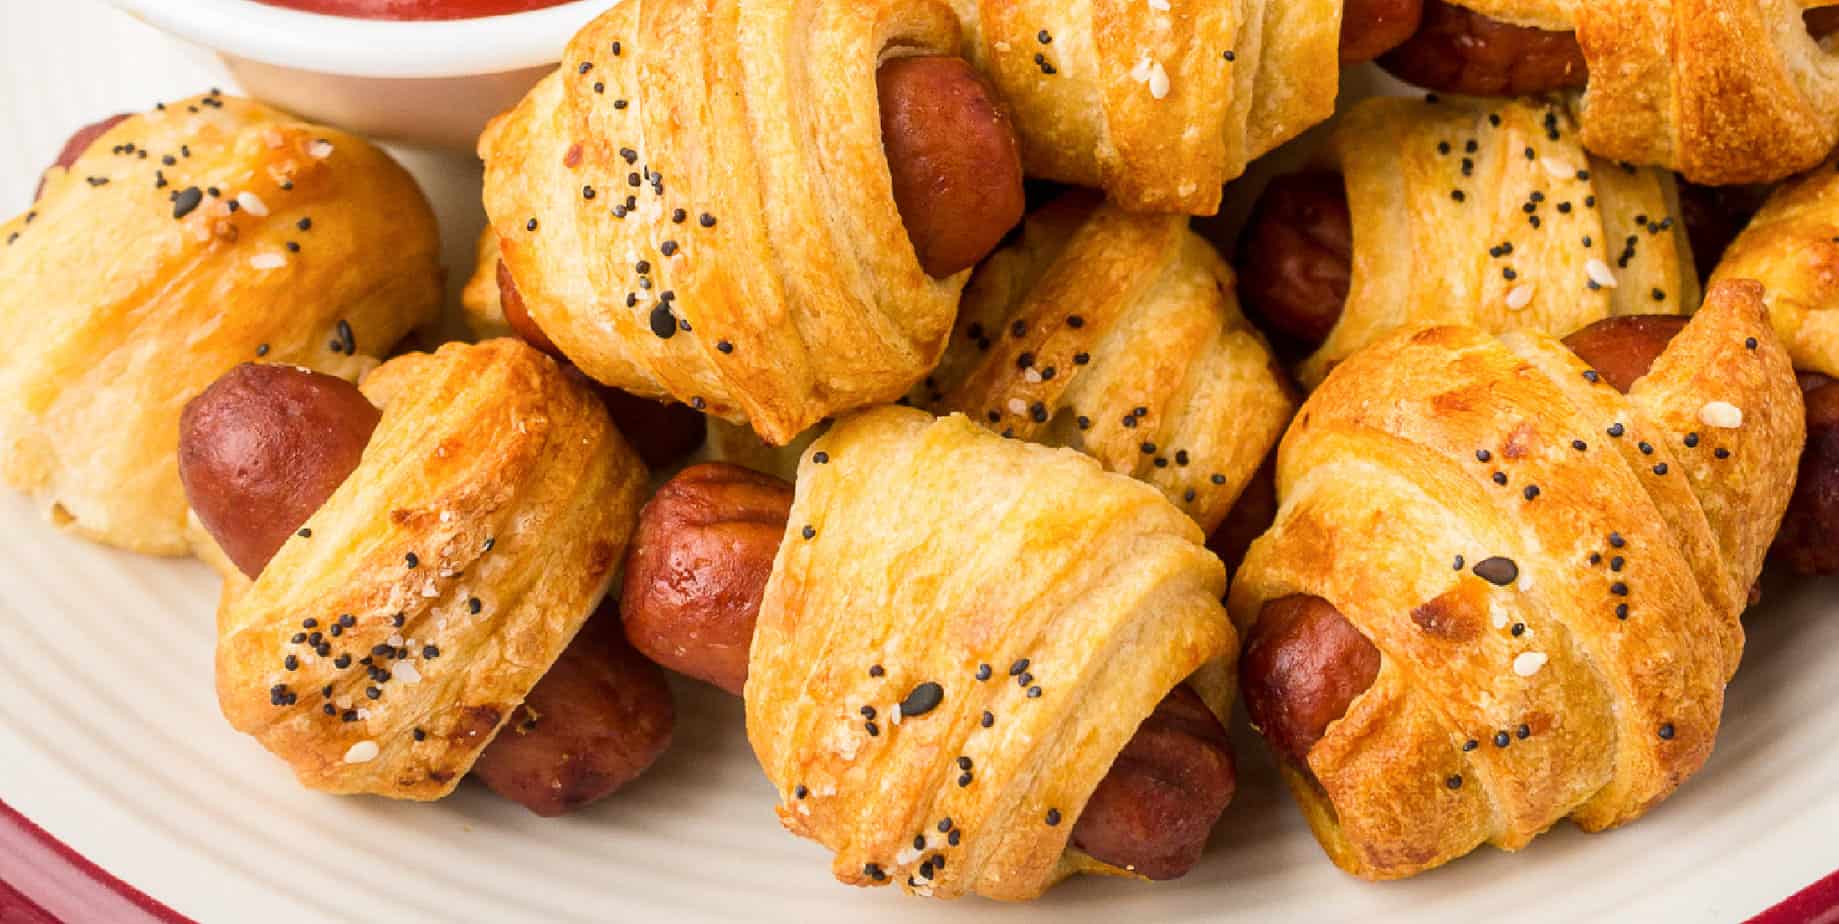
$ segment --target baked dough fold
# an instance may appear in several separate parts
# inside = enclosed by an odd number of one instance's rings
[[[1713,281],[1751,279],[1761,282],[1777,336],[1783,340],[1797,369],[1839,377],[1839,173],[1830,164],[1783,185],[1773,193],[1747,227],[1726,250],[1712,276]]]
[[[1219,604],[1225,569],[1203,547],[1199,527],[1147,485],[1107,472],[1079,453],[999,438],[958,415],[937,419],[913,409],[883,408],[845,418],[815,443],[800,465],[797,493],[753,638],[745,696],[749,739],[780,796],[779,817],[788,829],[832,848],[837,879],[854,885],[902,884],[906,890],[945,898],[971,893],[1008,900],[1030,899],[1072,871],[1121,872],[1067,848],[1074,821],[1115,757],[1164,695],[1203,663],[1236,651],[1236,637]],[[1015,664],[1031,673],[1032,688],[1016,683]],[[955,836],[939,832],[948,817]]]
[[[534,321],[575,364],[597,380],[641,396],[675,399],[721,418],[747,423],[778,445],[835,411],[896,399],[931,368],[943,348],[966,274],[935,281],[921,269],[899,214],[881,141],[876,76],[880,62],[894,56],[956,53],[960,32],[950,9],[937,0],[705,0],[698,2],[623,0],[575,35],[560,67],[486,130],[478,148],[486,163],[484,202],[507,266]]]
[[[1068,196],[1033,213],[1016,242],[990,256],[971,279],[945,360],[913,395],[916,403],[939,412],[959,411],[1005,435],[1078,449],[1097,458],[1106,468],[1150,482],[1210,532],[1222,521],[1296,409],[1289,387],[1266,343],[1238,311],[1233,273],[1208,243],[1190,230],[1186,216],[1130,214],[1082,196]]]
[[[177,468],[178,419],[185,403],[232,366],[251,360],[291,363],[355,381],[412,328],[432,319],[442,296],[434,215],[411,177],[383,152],[356,136],[303,122],[258,103],[214,93],[169,103],[121,122],[99,137],[70,168],[47,171],[43,193],[27,212],[0,225],[0,320],[13,334],[0,370],[0,477],[38,500],[54,524],[90,539],[143,553],[180,556],[189,550],[186,503]]]
[[[1239,176],[1249,162],[1333,114],[1339,74],[1340,0],[1248,0],[1244,2],[1159,4],[1128,0],[952,0],[966,27],[966,54],[991,78],[1011,108],[1027,174],[1104,190],[1120,205],[1131,210],[1211,215],[1218,209],[1222,184]]]
[[[226,719],[290,765],[303,786],[322,791],[429,801],[447,795],[568,644],[604,593],[625,550],[647,483],[645,468],[611,424],[597,397],[548,358],[518,341],[503,339],[396,357],[373,371],[360,387],[383,414],[358,467],[253,581],[227,575],[218,615],[217,692]]]
[[[1374,98],[1352,108],[1335,126],[1324,160],[1344,177],[1353,226],[1353,269],[1345,310],[1324,344],[1297,369],[1300,381],[1313,388],[1339,360],[1399,327],[1434,324],[1465,324],[1496,332],[1524,328],[1564,335],[1613,314],[1682,314],[1698,301],[1699,286],[1672,176],[1660,170],[1620,166],[1584,152],[1574,122],[1555,104],[1441,97],[1436,99]]]
[[[1338,866],[1363,877],[1396,879],[1436,866],[1485,842],[1513,851],[1566,816],[1590,832],[1632,821],[1666,797],[1710,756],[1727,683],[1738,664],[1744,634],[1738,618],[1788,500],[1804,435],[1801,402],[1787,353],[1772,335],[1759,286],[1748,282],[1715,286],[1702,309],[1626,396],[1590,377],[1583,362],[1558,341],[1526,332],[1493,337],[1471,328],[1443,327],[1394,334],[1348,360],[1311,396],[1280,448],[1277,473],[1281,505],[1275,526],[1252,546],[1228,599],[1234,622],[1244,630],[1267,602],[1299,592],[1325,598],[1383,655],[1376,680],[1307,754],[1308,772],[1283,770],[1318,839]]]

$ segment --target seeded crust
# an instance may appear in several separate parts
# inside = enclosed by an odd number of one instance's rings
[[[1232,271],[1207,242],[1189,230],[1186,216],[1132,214],[1075,194],[1034,212],[1017,242],[995,253],[978,269],[967,290],[943,364],[913,394],[914,403],[941,413],[958,410],[992,431],[1087,452],[1112,471],[1134,476],[1155,486],[1210,533],[1219,524],[1286,426],[1296,407],[1289,385],[1263,338],[1239,313]]]
[[[1325,158],[1327,166],[1344,176],[1353,224],[1354,270],[1344,313],[1320,348],[1298,367],[1298,378],[1310,388],[1353,352],[1402,326],[1461,323],[1494,332],[1522,328],[1564,335],[1605,317],[1626,314],[1681,314],[1698,301],[1699,286],[1671,175],[1656,169],[1626,169],[1585,152],[1574,122],[1558,104],[1441,97],[1434,100],[1377,97],[1357,105],[1336,123]]]
[[[843,419],[815,444],[800,465],[796,496],[755,630],[745,696],[749,740],[780,797],[779,817],[788,829],[834,850],[833,874],[848,885],[888,885],[939,897],[1035,898],[1062,877],[1080,871],[1125,874],[1067,847],[1075,821],[1115,757],[1166,693],[1209,659],[1232,659],[1237,639],[1219,602],[1226,575],[1195,524],[1148,485],[1105,471],[1079,453],[1002,439],[958,415],[936,419],[916,409],[882,408]],[[928,701],[931,691],[943,696],[926,714],[895,717],[895,704]],[[1011,673],[1021,657],[1041,694],[1032,697]],[[956,845],[937,827],[944,818],[959,832]]]
[[[1394,334],[1345,361],[1308,400],[1278,452],[1279,512],[1274,528],[1253,545],[1230,593],[1229,610],[1242,631],[1267,602],[1297,592],[1323,597],[1383,653],[1378,677],[1307,755],[1308,773],[1285,769],[1287,781],[1325,850],[1342,869],[1373,880],[1411,876],[1489,843],[1514,851],[1566,816],[1591,832],[1637,819],[1695,772],[1712,752],[1726,683],[1738,665],[1743,636],[1739,615],[1789,497],[1804,433],[1803,410],[1787,353],[1771,332],[1758,284],[1714,285],[1704,306],[1627,396],[1586,376],[1583,362],[1556,340],[1525,332],[1493,337],[1472,328],[1438,327]],[[1741,426],[1725,430],[1704,423],[1706,405],[1719,400],[1743,410]],[[1508,577],[1483,564],[1498,557],[1517,563]],[[1413,618],[1433,606],[1436,620]]]
[[[1555,31],[1575,31],[1589,69],[1589,84],[1576,105],[1586,146],[1601,158],[1669,168],[1700,184],[1725,185],[1775,181],[1819,163],[1839,142],[1839,75],[1825,50],[1809,36],[1800,17],[1804,7],[1829,5],[1828,0],[1806,3],[1795,0],[1458,0],[1465,7],[1507,22]]]
[[[778,446],[827,415],[899,397],[937,362],[967,273],[935,281],[921,269],[898,212],[880,136],[876,73],[881,60],[898,55],[954,54],[960,42],[956,19],[940,0],[824,0],[807,4],[755,2],[721,5],[625,1],[593,21],[572,39],[560,67],[485,131],[478,148],[485,162],[484,203],[511,273],[536,324],[589,376],[634,394],[675,400],[753,429]]]
[[[411,177],[382,151],[355,136],[300,121],[258,103],[214,93],[176,101],[125,120],[98,138],[69,169],[48,170],[42,197],[24,213],[0,225],[0,316],[12,337],[0,370],[0,478],[36,498],[54,524],[91,540],[152,555],[185,555],[189,550],[186,503],[177,468],[178,419],[185,403],[236,364],[257,360],[299,365],[354,381],[414,327],[433,318],[442,296],[434,215]],[[348,349],[337,325],[342,320],[353,334]]]
[[[1127,210],[1209,215],[1218,210],[1222,184],[1239,176],[1250,161],[1332,115],[1338,86],[1341,3],[1336,0],[1274,0],[1176,5],[1176,12],[1159,11],[1140,0],[1018,0],[952,0],[965,24],[967,56],[994,82],[1011,108],[1028,175],[1102,189]],[[1149,86],[1152,63],[1167,77],[1167,95],[1156,99]]]
[[[228,575],[218,613],[217,692],[226,719],[290,765],[303,786],[332,793],[361,793],[424,801],[447,795],[588,618],[621,562],[648,479],[643,465],[613,427],[597,398],[550,359],[519,341],[502,339],[396,357],[369,374],[361,388],[384,413],[358,467],[254,581]],[[294,637],[314,631],[330,649],[323,655]],[[367,671],[374,666],[393,675],[382,683]],[[376,756],[356,761],[371,744]],[[353,624],[333,631],[345,614]]]
[[[1839,170],[1831,162],[1777,189],[1741,235],[1729,246],[1712,279],[1753,279],[1762,283],[1776,333],[1782,338],[1797,369],[1839,377]]]

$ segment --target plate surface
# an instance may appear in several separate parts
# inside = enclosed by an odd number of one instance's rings
[[[677,738],[669,754],[639,783],[578,817],[545,822],[472,786],[433,806],[322,796],[297,788],[285,768],[219,718],[210,679],[215,583],[201,564],[136,558],[56,533],[23,498],[0,491],[0,798],[118,877],[198,920],[631,920],[643,912],[687,919],[886,920],[1219,921],[1644,919],[1730,922],[1750,915],[1839,867],[1839,582],[1768,587],[1767,603],[1750,615],[1746,663],[1730,690],[1722,739],[1710,765],[1675,797],[1632,828],[1597,836],[1562,826],[1517,856],[1487,850],[1408,882],[1371,886],[1338,873],[1316,847],[1262,751],[1240,726],[1241,790],[1201,867],[1179,883],[1072,880],[1031,906],[905,899],[890,889],[852,890],[830,880],[826,852],[777,828],[772,795],[743,738],[740,703],[708,688],[679,683]],[[214,61],[90,0],[0,2],[0,203],[22,208],[41,169],[76,125],[224,81]],[[442,212],[452,283],[466,272],[478,217],[476,165],[428,156],[407,157]]]

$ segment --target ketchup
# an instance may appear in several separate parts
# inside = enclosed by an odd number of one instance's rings
[[[467,19],[530,11],[560,5],[570,0],[258,0],[269,5],[329,15],[364,19],[425,21]]]

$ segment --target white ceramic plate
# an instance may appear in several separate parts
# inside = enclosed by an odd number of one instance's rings
[[[914,920],[941,918],[1076,921],[1263,920],[1741,920],[1839,867],[1839,583],[1770,586],[1767,603],[1749,616],[1750,648],[1729,697],[1722,740],[1709,766],[1674,798],[1630,829],[1594,836],[1563,827],[1516,856],[1487,850],[1411,881],[1373,886],[1339,874],[1314,844],[1262,751],[1240,728],[1241,789],[1201,867],[1178,883],[1072,880],[1033,905],[1008,907],[978,900],[946,904],[835,884],[824,851],[778,829],[771,794],[744,741],[739,701],[694,684],[679,684],[677,737],[668,755],[640,782],[576,818],[543,821],[472,786],[433,806],[322,796],[299,789],[283,766],[220,720],[210,678],[215,581],[197,563],[148,560],[99,548],[54,532],[23,499],[0,491],[0,798],[92,861],[182,913],[203,920],[633,920],[643,914],[673,919]],[[24,207],[40,170],[75,125],[222,81],[214,63],[89,0],[0,0],[0,210]],[[474,164],[408,157],[442,212],[451,275],[463,276],[479,219]]]

